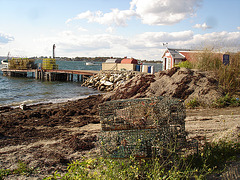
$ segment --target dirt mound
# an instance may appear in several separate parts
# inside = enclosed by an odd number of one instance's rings
[[[213,101],[222,96],[222,90],[218,87],[218,83],[216,79],[212,76],[208,74],[196,70],[192,70],[184,68],[178,68],[176,67],[169,70],[159,72],[154,75],[149,75],[143,74],[131,79],[125,83],[118,87],[112,92],[105,95],[103,100],[111,100],[133,98],[141,97],[162,96],[167,96],[184,99],[186,103],[191,100],[196,99],[199,101],[204,102],[204,104],[210,105]]]

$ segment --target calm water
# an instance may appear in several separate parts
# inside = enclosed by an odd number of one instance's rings
[[[2,76],[2,72],[0,75],[0,106],[6,105],[17,106],[23,103],[29,104],[33,104],[45,102],[54,102],[52,103],[63,102],[69,100],[73,100],[86,97],[86,96],[99,93],[97,90],[92,89],[85,87],[81,87],[81,82],[51,82],[36,80],[31,77],[31,73],[27,75],[30,78],[22,78],[8,77]],[[101,62],[97,65],[91,66],[85,66],[85,62],[63,61],[57,61],[58,66],[59,64],[59,69],[68,69],[100,70],[101,68]]]
[[[77,77],[75,75],[75,82],[51,82],[36,80],[30,76],[32,73],[28,74],[28,78],[22,78],[8,77],[2,76],[2,73],[0,73],[0,106],[6,105],[17,106],[23,103],[30,104],[35,104],[45,102],[54,102],[52,103],[62,102],[70,100],[74,100],[86,97],[90,95],[100,93],[99,91],[89,88],[85,87],[81,87],[81,83],[76,81]],[[95,63],[98,65],[90,66],[86,66],[85,62],[75,61],[57,61],[59,69],[90,70],[101,70],[101,63]],[[161,69],[161,64],[155,64],[155,70],[158,71]],[[41,61],[36,62],[41,64]]]

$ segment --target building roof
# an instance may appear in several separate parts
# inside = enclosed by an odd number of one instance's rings
[[[185,56],[178,52],[180,51],[177,49],[172,49],[168,48],[168,50],[171,55],[174,59],[185,59]]]
[[[132,58],[124,58],[126,59],[122,59],[121,63],[124,64],[138,64],[138,61],[136,59]]]
[[[167,49],[163,55],[164,58],[166,52],[169,52],[174,59],[176,59],[185,60],[183,59],[192,60],[194,55],[195,54],[200,52],[202,52],[197,50],[183,49],[179,49],[167,48]]]
[[[110,58],[112,59],[108,59],[107,58],[106,63],[121,63],[121,59],[114,59]]]

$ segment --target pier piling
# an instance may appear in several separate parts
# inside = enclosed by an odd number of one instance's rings
[[[22,77],[27,77],[28,73],[31,73],[32,77],[35,77],[35,79],[45,81],[68,81],[73,82],[74,80],[74,75],[78,76],[77,77],[76,80],[79,82],[84,82],[88,77],[98,73],[98,71],[82,70],[48,70],[38,69],[20,70],[2,69],[3,76]]]

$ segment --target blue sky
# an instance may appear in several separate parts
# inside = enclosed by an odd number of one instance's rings
[[[85,56],[86,57],[105,56],[124,57],[122,56],[134,57],[139,59],[156,60],[160,60],[165,47],[161,44],[168,42],[168,47],[177,48],[187,48],[198,49],[208,47],[213,47],[217,50],[226,51],[240,51],[240,0],[136,0],[33,0],[0,0],[0,56],[5,56],[9,52],[14,56],[28,57],[33,56],[51,56],[52,52],[52,45],[56,43],[56,56],[67,57]]]

